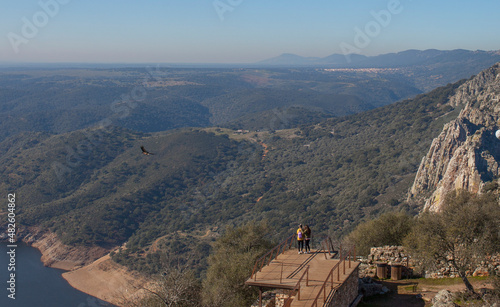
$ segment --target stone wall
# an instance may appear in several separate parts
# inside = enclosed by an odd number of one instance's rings
[[[395,263],[403,264],[403,270],[402,274],[403,278],[415,275],[422,276],[428,278],[439,278],[448,277],[450,278],[459,277],[455,269],[447,263],[439,263],[436,270],[423,272],[420,268],[421,263],[410,257],[403,246],[386,246],[382,247],[375,247],[371,248],[370,253],[367,258],[361,259],[360,277],[368,276],[372,277],[376,276],[376,263],[382,262],[391,265]],[[468,272],[468,276],[487,276],[489,271],[493,270],[500,274],[500,254],[488,258],[487,260],[482,262],[480,266],[475,268],[471,268]]]
[[[277,289],[269,291],[263,292],[262,297],[263,301],[262,306],[265,307],[283,307],[286,300],[293,291],[289,290]],[[258,299],[249,307],[258,307],[259,305],[259,301]]]
[[[332,297],[329,307],[349,307],[351,304],[357,297],[359,293],[359,264],[349,276]],[[282,307],[285,301],[289,296],[292,292],[292,297],[295,298],[293,291],[289,290],[273,290],[263,294],[263,306],[268,307]],[[259,306],[257,301],[251,306],[254,307]],[[330,285],[329,283],[328,288],[329,290]],[[322,296],[320,301],[322,302]],[[319,305],[323,306],[322,304]]]
[[[375,277],[377,270],[376,263],[387,263],[388,265],[397,264],[402,264],[402,273],[403,279],[413,275],[414,273],[412,268],[419,265],[414,262],[409,255],[402,246],[385,246],[383,247],[373,247],[370,249],[370,253],[367,258],[360,259],[361,264],[360,269],[360,277],[362,278],[366,276]]]
[[[359,283],[358,279],[359,271],[359,264],[346,280],[339,288],[334,295],[328,307],[349,307],[354,300],[355,300],[358,295],[359,289]]]

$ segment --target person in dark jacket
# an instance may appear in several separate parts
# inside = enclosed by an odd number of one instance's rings
[[[305,245],[305,253],[310,253],[310,246],[311,234],[311,230],[308,225],[304,225],[306,226],[303,228],[304,241]]]

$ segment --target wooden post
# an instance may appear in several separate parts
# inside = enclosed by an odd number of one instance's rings
[[[348,255],[349,261],[349,268],[351,268],[351,252],[350,250]]]
[[[344,258],[343,263],[343,273],[345,276],[346,273],[345,271],[346,267],[346,263]]]
[[[281,265],[280,280],[280,285],[282,283],[282,279],[283,269],[283,261]]]
[[[407,257],[406,268],[406,278],[409,279],[410,277],[410,272],[409,261],[409,257]]]
[[[337,281],[340,281],[340,262],[339,265],[337,267]]]
[[[307,268],[306,284],[306,286],[309,286],[308,282],[309,278],[309,265]]]
[[[259,307],[262,307],[262,289],[263,288],[259,287]]]

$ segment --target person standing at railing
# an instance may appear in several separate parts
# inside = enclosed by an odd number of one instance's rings
[[[304,235],[302,227],[302,224],[300,224],[298,229],[297,230],[297,234],[298,250],[298,254],[302,254],[303,253],[304,243]]]
[[[305,253],[310,253],[310,246],[311,234],[311,230],[308,225],[305,225],[304,229],[303,230],[304,239],[305,245]]]

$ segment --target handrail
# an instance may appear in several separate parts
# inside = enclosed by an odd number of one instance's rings
[[[336,253],[334,256],[339,255],[339,261],[330,271],[322,285],[316,297],[310,307],[317,307],[319,298],[323,291],[323,300],[325,303],[327,299],[326,290],[327,284],[331,281],[331,290],[334,290],[333,284],[335,270],[337,270],[337,281],[340,281],[340,266],[343,265],[343,274],[345,275],[347,261],[350,269],[351,267],[351,259],[356,260],[356,250],[354,245],[346,252],[340,247],[339,252],[335,252],[332,241],[328,235],[321,243],[321,248],[326,244],[328,253],[331,255],[330,248]],[[284,253],[287,249],[290,249],[296,236],[295,233],[291,235],[265,254],[256,260],[251,277],[256,281],[257,272],[260,272],[264,266],[269,264],[272,260],[277,258],[280,254]],[[306,275],[307,273],[306,286],[309,286],[309,264],[306,269],[302,274],[297,283],[291,291],[288,297],[284,302],[283,307],[290,307],[293,300],[292,296],[297,295],[300,301],[300,293],[301,283]],[[331,295],[329,290],[328,298]],[[326,256],[326,250],[325,252],[325,258]]]
[[[298,300],[300,300],[300,284],[305,275],[307,274],[306,283],[306,287],[309,286],[309,266],[310,268],[309,264],[306,269],[302,275],[299,279],[295,287],[298,292]]]
[[[327,236],[321,241],[320,245],[323,250],[326,251],[324,254],[325,259],[327,259],[326,252],[328,252],[328,254],[331,258],[334,251],[335,252],[333,243],[330,237],[331,236]],[[333,256],[335,256],[334,254]]]
[[[322,240],[320,244],[321,248],[326,251],[328,252],[329,256],[331,256],[330,247],[330,245],[328,243],[328,237],[324,237],[326,238]],[[326,252],[324,254],[325,259],[327,259]],[[325,246],[326,244],[326,248]]]
[[[283,307],[290,307],[291,304],[293,300],[292,297],[294,293],[292,290],[292,294],[291,292],[288,297],[285,301],[284,300]]]
[[[331,280],[331,290],[333,290],[333,274],[336,268],[337,270],[337,281],[341,280],[340,279],[340,266],[342,262],[344,269],[344,275],[345,273],[345,269],[346,259],[348,259],[349,263],[349,268],[351,268],[351,255],[353,255],[354,259],[356,258],[355,253],[355,246],[352,246],[346,254],[344,258],[343,259],[341,255],[339,258],[339,261],[330,271],[325,280],[320,288],[316,297],[311,305],[311,307],[317,307],[318,305],[318,300],[322,292],[323,294],[323,302],[326,303],[326,286],[330,278]]]
[[[309,286],[309,270],[310,266],[308,265],[306,269],[301,276],[295,286],[292,291],[292,293],[290,293],[288,297],[285,301],[283,307],[289,307],[292,301],[293,301],[292,297],[294,292],[297,291],[298,300],[300,301],[300,290],[301,286],[300,285],[305,275],[307,274],[306,283],[306,287]]]
[[[284,240],[272,249],[258,259],[256,261],[250,278],[253,278],[255,282],[256,278],[257,272],[260,272],[265,265],[269,264],[272,260],[276,258],[281,254],[285,252],[287,245],[289,250],[296,235],[292,233],[288,238]],[[276,252],[276,255],[273,254]]]
[[[339,261],[330,271],[325,280],[320,288],[316,297],[311,305],[311,307],[313,307],[313,306],[317,307],[317,302],[322,292],[323,294],[323,300],[325,303],[326,299],[326,285],[329,279],[331,279],[331,289],[333,289],[333,272],[334,272],[336,268],[338,273],[340,270],[339,266],[340,266],[341,261]],[[338,275],[337,280],[339,280],[339,276]]]

